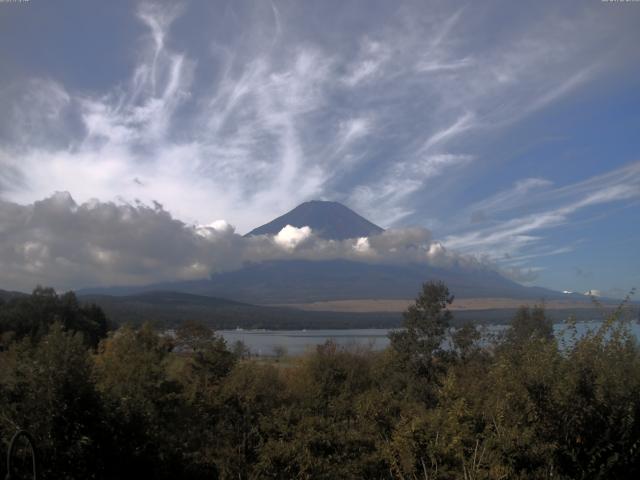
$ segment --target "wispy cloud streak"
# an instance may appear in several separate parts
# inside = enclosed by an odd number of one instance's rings
[[[173,47],[174,26],[189,5],[177,7],[143,3],[136,13],[145,30],[139,60],[129,80],[100,95],[73,91],[52,79],[33,79],[10,103],[16,113],[6,123],[19,125],[1,147],[3,197],[25,203],[58,190],[67,190],[83,201],[92,197],[158,200],[183,219],[204,221],[230,215],[244,229],[311,197],[328,197],[349,202],[379,223],[393,224],[416,212],[416,200],[431,188],[435,179],[478,157],[483,145],[478,134],[489,129],[506,129],[525,116],[553,103],[596,76],[606,57],[600,43],[612,27],[594,16],[589,8],[577,9],[572,19],[535,18],[518,32],[501,31],[500,44],[477,46],[473,7],[449,11],[434,7],[402,9],[382,27],[353,32],[354,48],[331,49],[330,34],[302,36],[291,26],[309,20],[282,3],[257,4],[246,16],[248,40],[232,36],[227,44],[215,41],[208,57]],[[21,175],[23,187],[11,189],[9,176]],[[580,31],[592,31],[594,39],[584,43]],[[80,129],[67,122],[68,118],[80,119]],[[204,75],[214,66],[214,78]]]
[[[444,243],[449,247],[460,251],[486,255],[495,260],[511,264],[516,259],[523,260],[542,255],[552,255],[567,252],[567,247],[560,248],[538,255],[526,254],[522,252],[543,241],[545,231],[572,222],[574,215],[589,207],[636,199],[640,199],[640,161],[608,173],[596,176],[574,184],[561,187],[553,188],[551,182],[537,178],[526,179],[516,183],[512,189],[501,192],[470,207],[471,217],[478,220],[477,224],[460,233],[450,235],[444,239]]]

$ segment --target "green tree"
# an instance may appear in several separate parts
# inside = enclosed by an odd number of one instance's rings
[[[276,409],[286,401],[287,392],[277,370],[271,366],[254,363],[240,363],[233,370],[222,385],[217,399],[218,403],[216,423],[208,425],[206,456],[213,459],[220,477],[224,479],[243,479],[262,478],[259,474],[257,467],[261,449],[268,438],[262,425],[264,419],[271,419],[276,417]]]
[[[316,353],[309,354],[300,359],[294,370],[287,369],[288,402],[277,409],[273,415],[262,418],[261,427],[265,441],[261,448],[258,469],[262,477],[291,478],[375,478],[382,469],[382,460],[377,453],[377,430],[369,415],[369,409],[378,403],[381,396],[369,393],[374,386],[371,374],[371,351],[353,351],[329,341],[317,347]]]
[[[80,333],[86,344],[92,347],[96,347],[99,341],[105,337],[110,328],[110,324],[101,308],[93,304],[85,305],[81,304],[73,292],[69,292],[59,295],[51,288],[46,288],[38,286],[31,295],[15,297],[0,305],[0,349],[4,343],[5,349],[11,341],[27,338],[34,342],[46,335],[52,325],[58,321],[66,330]]]
[[[34,436],[39,453],[42,476],[46,478],[97,478],[101,476],[104,466],[101,447],[104,436],[103,421],[103,410],[91,378],[91,360],[81,334],[66,331],[60,323],[53,323],[38,344],[34,345],[27,339],[12,345],[8,352],[0,353],[0,435],[4,438],[9,438],[17,428],[24,428]]]
[[[428,402],[432,402],[434,397],[434,388],[444,368],[443,362],[437,358],[443,353],[442,347],[452,316],[448,308],[454,298],[444,283],[440,282],[428,282],[422,285],[422,291],[414,303],[404,313],[403,329],[390,333],[391,347],[394,353],[394,370],[408,373],[411,378],[407,380],[407,385],[418,395]]]
[[[122,327],[101,343],[95,359],[95,381],[108,412],[110,435],[113,441],[108,450],[108,464],[112,469],[111,474],[116,477],[138,478],[144,476],[155,478],[169,478],[182,473],[183,461],[183,425],[181,416],[185,414],[182,408],[182,391],[179,383],[169,377],[168,368],[172,343],[168,338],[161,336],[147,323],[137,330],[128,326]]]
[[[462,361],[466,361],[471,356],[479,352],[480,348],[478,345],[481,335],[476,326],[470,323],[467,323],[453,332],[451,336],[451,341],[454,351]]]
[[[551,319],[546,316],[546,313],[543,305],[536,305],[532,308],[525,306],[521,306],[514,317],[506,334],[507,340],[511,343],[522,343],[534,338],[546,340],[550,340],[554,338],[553,327],[553,323]]]
[[[191,321],[185,321],[178,329],[176,333],[176,347],[184,355],[183,369],[181,381],[187,388],[187,393],[193,398],[198,395],[208,395],[212,393],[211,387],[216,387],[222,378],[228,375],[237,361],[237,356],[227,348],[226,342],[223,337],[219,336],[209,327],[199,322]]]

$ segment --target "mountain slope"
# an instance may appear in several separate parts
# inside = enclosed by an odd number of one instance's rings
[[[353,313],[337,312],[307,312],[295,309],[253,305],[223,299],[172,291],[157,291],[153,290],[130,295],[80,294],[81,301],[97,304],[104,310],[110,320],[118,324],[131,324],[138,325],[148,321],[166,327],[178,326],[187,319],[202,322],[216,329],[255,328],[290,329],[379,328],[388,328],[400,326],[401,315],[396,312]]]
[[[209,279],[158,284],[144,287],[119,287],[86,290],[82,293],[106,293],[112,295],[132,295],[155,290],[182,292],[198,295],[227,298],[242,302],[264,304],[301,303],[334,300],[363,299],[411,299],[418,294],[421,284],[430,280],[440,280],[445,282],[453,294],[460,298],[517,298],[533,300],[567,298],[562,293],[538,287],[525,287],[512,281],[489,269],[474,270],[458,268],[440,269],[421,264],[411,265],[382,265],[343,260],[318,261],[298,260],[264,262],[247,265],[241,269],[212,275]]]
[[[169,282],[141,287],[116,287],[83,290],[83,294],[98,293],[116,295],[129,295],[158,290],[216,297],[252,304],[288,304],[357,299],[414,299],[424,282],[434,280],[444,281],[453,294],[460,298],[508,298],[534,301],[567,298],[563,293],[536,287],[526,287],[510,280],[491,268],[467,268],[458,266],[439,268],[420,263],[402,265],[382,263],[376,264],[345,260],[280,260],[246,264],[239,270],[212,274],[210,278],[192,281]],[[312,201],[304,203],[282,216],[252,231],[246,235],[276,234],[287,225],[298,227],[309,226],[320,236],[335,240],[359,237],[380,233],[382,229],[339,203]],[[168,293],[155,293],[154,302]]]
[[[8,301],[14,298],[23,297],[28,295],[28,294],[21,292],[13,291],[9,291],[0,289],[0,300],[4,301]]]
[[[302,204],[285,214],[264,225],[258,227],[250,232],[245,236],[268,234],[275,235],[287,225],[299,228],[307,225],[321,238],[340,240],[351,238],[365,237],[383,232],[382,228],[374,224],[340,203],[324,201],[310,201]]]

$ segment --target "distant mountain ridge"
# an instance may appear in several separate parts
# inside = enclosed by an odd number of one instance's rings
[[[317,236],[327,239],[340,240],[352,238],[367,237],[371,235],[382,233],[384,229],[376,225],[342,204],[335,202],[314,200],[302,204],[290,211],[266,224],[256,228],[244,236],[249,236],[269,234],[276,235],[285,227],[289,225],[299,228],[306,226],[310,227]]]
[[[4,301],[8,301],[14,298],[22,297],[27,295],[27,294],[23,292],[13,291],[4,290],[0,289],[0,300]]]

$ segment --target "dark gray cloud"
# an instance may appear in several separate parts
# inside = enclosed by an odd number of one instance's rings
[[[225,243],[217,245],[215,254],[209,252],[209,243],[161,208],[93,201],[77,205],[68,193],[58,193],[53,196],[26,206],[5,202],[0,203],[0,262],[4,287],[31,288],[37,283],[68,287],[90,284],[142,283],[158,279],[189,278],[206,276],[210,264],[214,263],[213,255],[226,256]]]
[[[174,218],[158,202],[153,205],[104,202],[94,200],[79,204],[66,192],[59,192],[52,196],[28,205],[0,201],[0,269],[2,273],[2,288],[29,289],[38,284],[52,285],[59,288],[73,288],[92,285],[127,285],[144,284],[167,280],[194,279],[205,278],[212,272],[238,269],[246,262],[282,259],[302,259],[321,260],[338,258],[377,263],[420,263],[437,266],[460,265],[472,267],[481,265],[475,259],[454,254],[432,239],[429,231],[421,228],[390,230],[372,237],[338,241],[320,239],[307,227],[298,228],[287,226],[275,236],[258,236],[246,238],[236,233],[233,227],[222,220],[208,225],[188,225]]]

